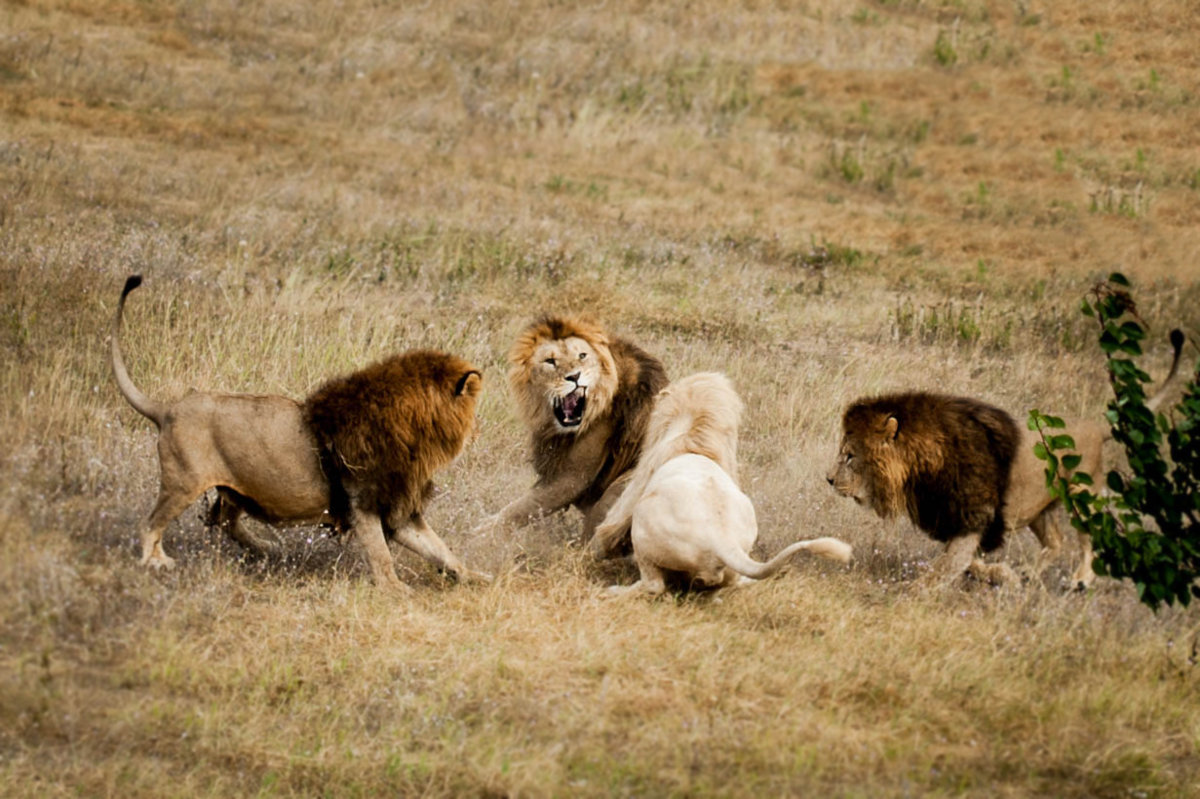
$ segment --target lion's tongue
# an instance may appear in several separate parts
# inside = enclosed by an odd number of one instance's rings
[[[575,416],[581,395],[578,391],[574,391],[562,398],[562,408],[565,419],[570,419]]]

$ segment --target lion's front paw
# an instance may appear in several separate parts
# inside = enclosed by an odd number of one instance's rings
[[[967,574],[980,582],[996,586],[1012,585],[1019,584],[1021,580],[1017,572],[1004,562],[992,563],[987,563],[976,557],[967,569]]]
[[[494,580],[493,576],[489,573],[468,569],[464,569],[459,575],[459,580],[466,584],[491,584]]]
[[[159,550],[152,554],[143,557],[141,563],[143,565],[157,570],[161,569],[170,570],[174,569],[177,561]]]

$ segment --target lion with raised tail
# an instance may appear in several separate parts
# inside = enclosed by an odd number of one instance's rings
[[[581,319],[547,315],[530,324],[518,337],[509,352],[509,382],[530,433],[531,460],[537,475],[535,485],[477,528],[476,535],[511,531],[551,513],[573,506],[583,512],[583,537],[586,541],[620,494],[641,453],[646,426],[656,395],[669,382],[660,361],[626,339],[611,335],[597,324]],[[601,555],[610,556],[624,551],[627,540],[615,539]]]
[[[237,523],[243,512],[274,525],[297,525],[333,520],[363,546],[375,584],[401,588],[386,538],[391,537],[457,578],[487,577],[468,570],[421,518],[433,474],[458,455],[475,430],[475,404],[482,387],[480,371],[458,357],[431,351],[416,351],[393,356],[353,374],[331,381],[312,395],[304,405],[284,396],[193,392],[170,404],[149,398],[130,380],[118,341],[126,297],[143,282],[137,274],[127,279],[113,321],[111,355],[117,386],[131,406],[157,426],[160,484],[158,498],[141,534],[143,565],[170,568],[176,563],[162,548],[167,525],[211,487],[219,493],[208,519],[253,550],[279,550],[279,544],[252,535]]]
[[[655,596],[665,590],[666,572],[684,573],[695,586],[722,587],[744,579],[759,580],[776,573],[800,549],[844,562],[851,558],[851,546],[833,537],[792,543],[764,564],[747,555],[757,540],[757,523],[753,503],[737,486],[737,442],[743,403],[724,374],[709,372],[683,377],[661,392],[649,420],[644,451],[625,490],[598,527],[593,543],[603,551],[629,531],[640,580],[629,587],[614,586],[609,589],[614,594],[641,592]]]

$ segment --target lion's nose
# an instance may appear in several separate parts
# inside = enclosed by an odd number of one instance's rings
[[[578,371],[566,376],[565,379],[572,382],[578,383],[581,373]]]

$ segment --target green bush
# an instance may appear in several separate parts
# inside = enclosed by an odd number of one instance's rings
[[[1200,430],[1200,365],[1186,389],[1171,418],[1150,410],[1143,386],[1151,379],[1133,360],[1142,354],[1140,342],[1146,335],[1124,276],[1117,272],[1095,287],[1083,302],[1082,313],[1098,321],[1100,345],[1105,354],[1114,397],[1105,413],[1117,442],[1125,449],[1129,473],[1111,470],[1106,474],[1107,497],[1094,493],[1092,476],[1076,470],[1081,459],[1075,454],[1055,454],[1075,447],[1071,435],[1049,432],[1064,429],[1063,419],[1031,410],[1028,428],[1039,431],[1042,441],[1034,447],[1035,455],[1046,462],[1046,480],[1052,494],[1063,501],[1074,527],[1091,536],[1096,556],[1094,568],[1098,574],[1134,580],[1140,600],[1156,610],[1163,602],[1187,605],[1193,596],[1200,596]],[[1184,339],[1179,331],[1171,333],[1177,356]]]

